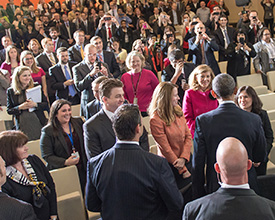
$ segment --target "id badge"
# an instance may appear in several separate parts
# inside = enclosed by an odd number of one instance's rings
[[[137,106],[138,101],[137,97],[134,97],[133,104],[136,104]]]
[[[78,152],[71,153],[71,157],[72,155],[74,159],[75,159],[79,157],[79,152]]]

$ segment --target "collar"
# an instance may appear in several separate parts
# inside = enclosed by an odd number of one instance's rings
[[[261,41],[261,42],[263,45],[267,45],[274,42],[272,38],[270,38],[270,42],[268,43],[262,40]]]
[[[226,30],[227,32],[227,27],[223,28],[220,26],[220,28],[222,31]]]
[[[106,109],[105,105],[104,103],[102,108],[109,119],[112,121],[112,117],[114,116],[114,113]]]
[[[227,104],[228,103],[235,104],[235,102],[231,100],[226,100],[228,101],[221,101],[220,104]]]
[[[69,65],[68,64],[70,63],[63,64],[60,63],[61,67],[64,68],[65,68],[66,65],[67,67],[68,69],[69,67]]]
[[[122,144],[132,144],[139,145],[139,142],[135,141],[129,141],[121,140],[117,140],[117,143]]]
[[[222,183],[221,186],[221,188],[230,188],[245,189],[250,189],[249,184],[248,183],[239,185],[232,185],[224,183]]]

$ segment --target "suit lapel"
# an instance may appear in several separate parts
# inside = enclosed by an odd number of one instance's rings
[[[100,119],[102,122],[102,124],[109,133],[114,137],[116,137],[112,127],[112,123],[110,119],[108,117],[103,110],[102,108],[100,111]]]
[[[66,77],[65,77],[60,64],[58,62],[57,67],[59,68],[57,68],[60,75],[63,79],[65,82],[67,80]]]

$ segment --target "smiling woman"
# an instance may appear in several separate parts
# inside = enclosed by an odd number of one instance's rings
[[[207,65],[200,65],[195,68],[189,77],[189,83],[190,89],[186,91],[184,96],[182,108],[189,128],[191,132],[193,139],[195,128],[195,121],[196,117],[202,114],[217,108],[218,104],[217,100],[213,97],[211,92],[212,86],[212,81],[215,76],[211,68]]]
[[[51,107],[48,125],[43,128],[40,140],[41,151],[43,159],[47,162],[47,166],[50,170],[72,165],[77,165],[78,171],[83,194],[85,189],[86,177],[86,165],[87,161],[84,149],[83,134],[82,126],[83,122],[81,118],[72,118],[71,108],[71,104],[69,101],[62,99],[54,101]]]

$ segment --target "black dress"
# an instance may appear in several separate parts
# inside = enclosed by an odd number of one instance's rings
[[[38,208],[33,205],[33,198],[32,194],[33,186],[25,186],[18,183],[9,178],[8,177],[6,182],[2,187],[2,191],[6,193],[10,196],[21,200],[29,203],[33,206],[35,214],[36,214],[39,220],[49,220],[51,215],[57,215],[57,202],[56,197],[55,186],[52,178],[49,172],[43,163],[37,156],[33,155],[28,155],[30,156],[26,159],[29,161],[37,176],[38,181],[42,181],[47,185],[50,190],[50,193],[48,193],[41,208]]]

